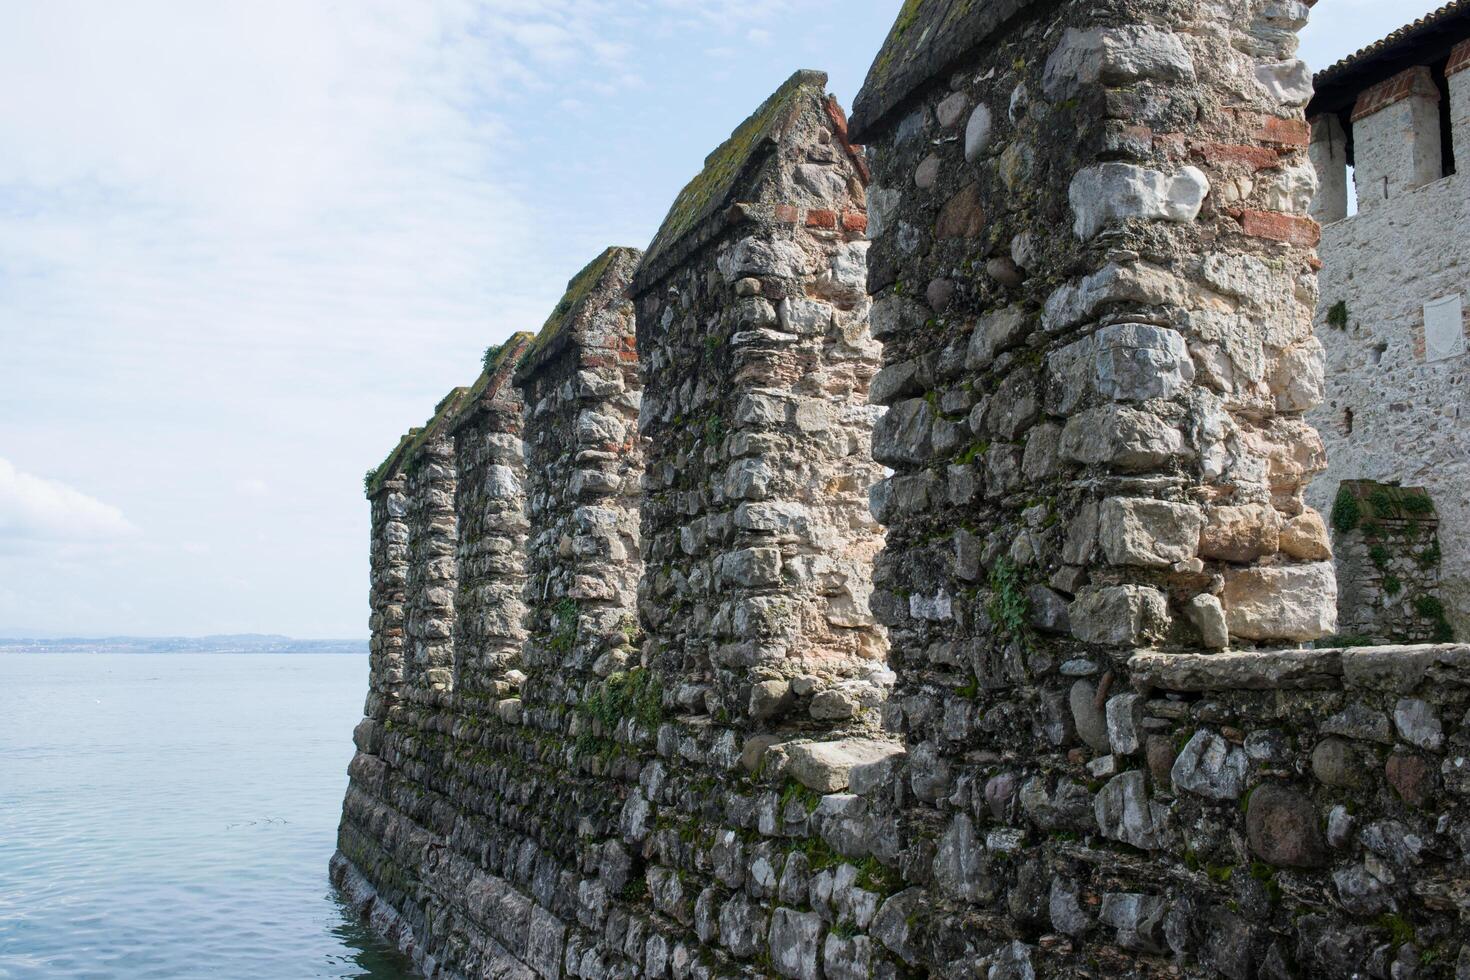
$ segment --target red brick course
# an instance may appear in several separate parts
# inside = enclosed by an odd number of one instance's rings
[[[1365,90],[1358,98],[1351,116],[1353,123],[1411,97],[1431,98],[1437,102],[1440,96],[1438,88],[1434,82],[1427,66],[1416,66]]]
[[[1244,233],[1251,236],[1306,247],[1315,247],[1321,240],[1321,227],[1316,221],[1308,217],[1268,211],[1246,210],[1240,213],[1239,217]]]
[[[1197,146],[1198,151],[1208,163],[1214,166],[1233,164],[1243,165],[1255,171],[1276,167],[1280,161],[1279,155],[1276,151],[1266,147],[1254,145],[1242,145],[1219,143],[1205,143]]]
[[[829,210],[815,209],[808,211],[805,222],[807,227],[823,229],[833,229],[837,228],[838,217],[836,212]]]
[[[1470,67],[1470,38],[1456,44],[1452,51],[1445,69],[1446,75],[1452,75]]]

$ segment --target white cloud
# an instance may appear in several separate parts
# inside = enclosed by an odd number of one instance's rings
[[[19,471],[8,459],[0,458],[0,541],[108,541],[137,534],[137,529],[117,507],[104,503],[65,484]]]

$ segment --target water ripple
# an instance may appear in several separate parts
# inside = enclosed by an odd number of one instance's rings
[[[371,936],[332,895],[326,876],[366,674],[366,657],[344,655],[42,655],[0,655],[0,947],[0,980],[199,978],[403,980],[410,975],[402,959]]]

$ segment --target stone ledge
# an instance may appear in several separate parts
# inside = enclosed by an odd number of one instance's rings
[[[1426,680],[1470,686],[1470,644],[1364,647],[1360,648],[1235,652],[1210,655],[1136,652],[1127,663],[1134,685],[1183,692],[1243,690],[1299,690],[1350,687],[1411,691]]]

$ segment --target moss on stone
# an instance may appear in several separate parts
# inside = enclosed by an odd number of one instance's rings
[[[741,176],[762,150],[777,140],[798,107],[802,94],[824,97],[827,78],[823,73],[805,70],[795,73],[750,116],[735,129],[731,136],[708,156],[701,172],[681,190],[644,256],[644,266],[650,266],[660,256],[697,228],[704,219],[727,206]]]

